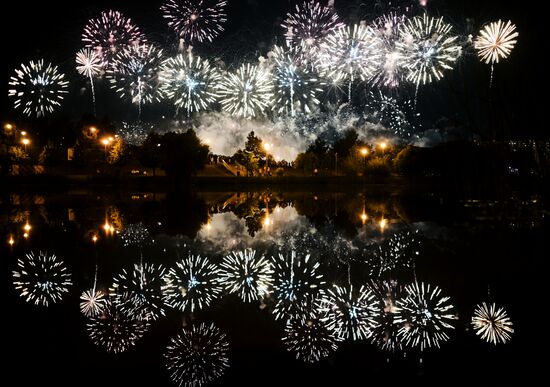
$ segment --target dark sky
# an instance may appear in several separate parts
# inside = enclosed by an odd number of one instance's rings
[[[500,18],[511,19],[517,25],[520,35],[518,44],[510,58],[496,68],[494,90],[488,91],[488,66],[482,65],[473,58],[468,58],[434,90],[428,90],[419,96],[419,105],[434,117],[438,115],[448,116],[465,104],[458,99],[472,101],[472,109],[479,109],[480,102],[473,102],[477,98],[490,102],[493,123],[499,119],[513,135],[546,135],[542,123],[542,108],[541,91],[543,87],[543,62],[538,55],[543,47],[543,13],[531,2],[507,2],[500,0],[477,1],[471,0],[428,0],[430,14],[442,14],[461,31],[469,24],[477,28],[487,22]],[[162,0],[138,2],[132,1],[82,0],[78,1],[10,1],[9,5],[2,4],[2,32],[4,53],[1,65],[5,89],[2,93],[2,112],[8,116],[12,115],[11,101],[7,100],[7,82],[14,68],[23,61],[43,57],[61,65],[72,81],[81,82],[74,69],[74,54],[81,47],[80,37],[82,30],[88,19],[107,9],[117,9],[132,18],[151,39],[165,46],[171,41],[171,35],[159,10]],[[271,44],[281,39],[280,23],[286,13],[300,0],[228,0],[228,21],[225,32],[211,45],[197,46],[195,50],[206,55],[223,55],[227,63],[247,58],[253,61],[260,54],[265,54]],[[381,9],[389,9],[388,1],[336,0],[336,6],[341,17],[347,20],[369,19]],[[488,120],[481,118],[473,121],[482,126]],[[405,1],[394,1],[393,4],[405,4]]]

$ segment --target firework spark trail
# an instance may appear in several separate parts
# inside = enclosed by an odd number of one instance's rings
[[[166,366],[173,382],[182,387],[195,387],[203,385],[216,379],[222,376],[229,367],[229,361],[228,357],[229,345],[225,334],[213,324],[200,323],[189,328],[184,328],[176,337],[172,338],[168,346],[164,355],[166,362]]]
[[[95,51],[88,48],[84,48],[79,51],[76,56],[77,71],[82,75],[89,78],[91,88],[94,113],[94,117],[96,114],[96,98],[95,93],[94,82],[93,78],[98,76],[102,73],[103,69],[103,64],[101,56]]]
[[[69,288],[72,284],[71,275],[68,271],[63,261],[58,259],[55,255],[44,252],[39,252],[37,256],[32,251],[23,258],[18,259],[17,264],[17,270],[13,271],[13,282],[16,290],[20,290],[20,296],[24,298],[26,302],[33,303],[36,305],[48,306],[61,301],[64,295],[69,292]]]
[[[58,67],[50,63],[46,63],[43,59],[36,61],[31,61],[27,64],[21,64],[20,68],[15,69],[15,75],[11,76],[9,84],[12,88],[8,90],[8,96],[15,98],[14,105],[16,109],[22,109],[24,114],[30,116],[34,114],[38,117],[44,116],[48,113],[52,113],[56,107],[61,106],[61,102],[64,98],[64,94],[68,93],[68,86],[69,82],[65,80],[65,75],[59,72]]]
[[[227,20],[227,15],[225,9],[227,4],[227,0],[168,0],[160,7],[163,13],[163,17],[167,20],[169,27],[173,29],[179,36],[183,38],[189,43],[196,41],[201,42],[207,41],[212,42],[214,38],[224,31],[223,25]]]
[[[160,89],[164,96],[171,100],[177,108],[185,108],[187,112],[187,116],[190,117],[191,113],[206,110],[216,102],[217,98],[216,88],[220,81],[221,77],[217,69],[211,66],[209,62],[189,52],[187,55],[180,54],[175,57],[165,60],[162,65],[159,80],[161,84]]]
[[[514,331],[512,322],[507,313],[502,307],[497,307],[494,303],[489,305],[484,302],[476,307],[471,323],[475,330],[477,335],[483,340],[496,345],[500,343],[504,344],[510,340]]]
[[[400,38],[400,31],[404,23],[408,20],[406,16],[393,13],[388,13],[378,18],[373,22],[374,30],[381,42],[382,56],[382,62],[372,79],[372,83],[378,86],[382,86],[390,88],[398,88],[404,79],[404,74],[403,59],[397,49],[396,44]]]

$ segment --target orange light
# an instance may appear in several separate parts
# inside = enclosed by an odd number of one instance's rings
[[[28,135],[27,134],[27,132],[25,131],[21,131],[21,135],[24,136]]]
[[[95,133],[97,130],[97,128],[93,126],[88,129],[93,133]]]
[[[31,227],[29,223],[28,222],[24,225],[23,229],[27,232],[29,232],[31,229]]]
[[[13,245],[15,242],[12,236],[11,235],[8,241],[8,243],[10,246],[14,246]]]
[[[379,145],[380,149],[385,150],[388,146],[387,142],[381,142]]]
[[[23,236],[26,240],[29,236],[29,235],[26,231],[23,235]]]
[[[109,140],[105,138],[106,139],[102,139],[101,141],[103,145],[107,146],[109,144]]]
[[[109,143],[110,142],[114,141],[114,139],[111,135],[108,139]]]
[[[97,235],[93,235],[92,240],[95,244],[96,243],[98,239]]]
[[[360,216],[361,219],[364,224],[367,221],[368,217],[366,213],[364,211]]]
[[[366,148],[362,148],[360,151],[363,156],[366,156],[368,153],[368,149]]]
[[[379,223],[379,226],[382,232],[387,226],[387,220],[383,218],[382,218]]]
[[[27,145],[31,142],[30,141],[28,138],[25,138],[21,140],[22,144],[26,146]]]
[[[13,127],[13,125],[9,123],[8,123],[4,125],[4,128],[8,130],[11,130]]]

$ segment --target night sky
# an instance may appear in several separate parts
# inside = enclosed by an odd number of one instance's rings
[[[482,1],[432,0],[427,3],[431,15],[442,15],[460,31],[465,31],[471,25],[473,35],[485,23],[500,18],[513,20],[519,32],[519,41],[510,58],[496,66],[493,89],[489,90],[489,65],[480,64],[473,54],[461,59],[458,66],[439,83],[423,88],[419,95],[419,109],[432,125],[443,116],[452,126],[492,126],[508,137],[549,137],[542,124],[543,108],[540,88],[544,85],[543,61],[539,54],[543,47],[543,13],[532,3],[505,2],[497,0]],[[74,55],[81,46],[81,32],[88,19],[97,16],[102,10],[115,9],[132,18],[151,40],[166,48],[174,43],[174,37],[168,29],[159,8],[163,1],[157,0],[138,3],[134,1],[83,0],[75,2],[13,1],[8,5],[2,4],[2,30],[4,54],[1,66],[6,90],[2,93],[2,119],[17,117],[7,96],[8,80],[13,71],[21,62],[42,57],[60,65],[63,71],[69,75],[71,96],[57,114],[63,117],[77,118],[88,110],[90,105],[88,92],[79,95],[86,82],[74,70]],[[208,57],[221,57],[229,65],[245,60],[256,61],[259,55],[265,55],[273,43],[282,42],[282,31],[280,24],[287,12],[300,0],[229,0],[227,30],[212,43],[196,45],[194,51]],[[336,0],[336,8],[343,21],[370,20],[382,10],[388,9],[388,1]],[[106,85],[100,85],[98,109],[105,114],[119,115],[132,106],[118,102]],[[415,93],[411,85],[400,93]],[[406,4],[403,0],[393,4]]]

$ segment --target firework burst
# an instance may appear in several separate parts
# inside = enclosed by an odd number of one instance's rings
[[[450,298],[441,295],[441,291],[438,287],[416,282],[405,287],[405,297],[397,301],[396,305],[398,310],[394,318],[395,323],[400,325],[398,336],[402,343],[411,347],[420,347],[421,350],[432,347],[439,347],[441,343],[447,341],[449,337],[446,331],[455,328],[451,324],[456,318],[454,311],[454,307],[450,302]]]
[[[275,266],[275,279],[274,288],[277,301],[273,311],[276,319],[303,317],[303,308],[307,306],[311,298],[318,294],[323,294],[322,286],[326,283],[322,275],[319,271],[320,264],[310,259],[310,255],[301,256],[297,256],[296,252],[294,250],[286,256],[279,254],[278,258],[273,258]]]
[[[214,324],[208,324],[202,323],[188,328],[184,328],[180,334],[171,340],[171,342],[168,346],[165,354],[166,366],[170,374],[172,381],[182,387],[193,387],[200,386],[222,376],[229,365],[228,355],[229,347],[225,334],[220,331]]]
[[[340,339],[333,329],[329,328],[326,322],[319,318],[316,313],[312,313],[306,320],[294,319],[288,319],[285,328],[285,335],[282,340],[288,351],[293,352],[297,359],[310,363],[315,363],[328,356],[332,353],[337,350]]]
[[[308,54],[316,49],[324,38],[331,32],[345,26],[340,20],[333,7],[329,6],[322,6],[319,2],[310,0],[305,2],[300,5],[297,5],[293,13],[288,13],[286,18],[282,24],[288,45],[292,47],[299,47]]]
[[[135,246],[141,246],[151,240],[151,234],[142,222],[125,225],[119,235],[120,238],[124,247]],[[131,128],[135,130],[131,132],[134,134],[130,136],[130,127],[127,123],[123,123],[123,127],[127,130],[120,133],[125,142],[132,143],[136,146],[140,142],[136,140],[141,136],[146,137],[147,133],[143,134],[139,132],[138,128]]]
[[[381,349],[388,351],[395,351],[401,349],[402,345],[398,338],[399,325],[395,324],[395,316],[399,309],[396,305],[396,301],[399,297],[401,293],[401,288],[395,280],[373,281],[370,286],[374,293],[378,304],[377,311],[375,318],[376,324],[372,329],[371,342]]]
[[[514,24],[512,24],[510,20],[505,23],[500,20],[497,22],[493,22],[487,25],[480,31],[479,35],[475,40],[474,45],[481,60],[488,64],[492,64],[499,63],[499,60],[507,58],[515,46],[517,42],[518,33]]]
[[[96,99],[95,95],[94,82],[93,78],[98,76],[102,74],[103,70],[103,66],[102,57],[97,52],[93,50],[88,48],[84,48],[79,51],[76,56],[76,68],[79,73],[89,79],[91,88],[94,111],[95,112]]]
[[[182,38],[191,43],[196,41],[201,42],[208,41],[210,42],[224,30],[223,24],[227,21],[227,15],[225,9],[227,4],[227,0],[168,0],[161,6],[161,10],[170,27]]]
[[[164,298],[164,302],[171,307],[186,312],[192,312],[208,306],[220,295],[222,288],[220,281],[220,269],[206,258],[190,255],[189,257],[176,264],[176,268],[171,268],[165,277],[165,285],[163,288]]]
[[[62,260],[57,259],[55,255],[44,252],[39,252],[37,256],[32,252],[17,260],[17,270],[13,271],[13,276],[15,288],[28,303],[45,306],[59,302],[65,294],[69,292],[69,287],[72,286],[71,276]]]
[[[141,319],[150,320],[155,320],[165,314],[162,296],[163,279],[165,274],[165,269],[160,265],[144,263],[136,264],[130,272],[125,269],[119,275],[114,278],[110,293],[111,298],[118,304],[123,311],[136,316]]]
[[[27,64],[21,64],[20,68],[15,70],[15,75],[10,77],[9,85],[13,88],[8,89],[8,95],[14,98],[14,105],[16,109],[21,109],[23,113],[29,116],[34,114],[38,117],[44,116],[49,113],[53,113],[56,107],[60,106],[65,94],[68,93],[68,86],[69,82],[65,80],[65,75],[59,72],[58,67],[50,63],[45,63],[43,59],[36,61],[31,61]]]
[[[264,256],[256,257],[256,250],[243,250],[245,251],[233,252],[225,257],[221,265],[223,281],[225,288],[231,293],[237,293],[244,302],[249,302],[261,299],[269,294],[269,290],[273,281],[273,270],[271,262]]]
[[[208,61],[189,53],[186,55],[181,54],[164,62],[161,68],[160,79],[161,84],[160,88],[165,97],[172,101],[177,108],[182,108],[186,110],[189,117],[192,112],[198,112],[207,109],[215,103],[217,98],[216,87],[219,83],[221,77],[219,73],[215,68],[211,67]]]
[[[107,303],[107,300],[102,292],[94,289],[90,289],[83,292],[80,297],[80,309],[81,313],[87,317],[96,317],[100,315],[103,311]]]
[[[327,322],[327,328],[334,330],[340,339],[364,340],[369,338],[372,334],[372,330],[377,324],[375,317],[377,313],[376,299],[372,291],[367,286],[361,286],[358,291],[351,285],[348,287],[335,286],[328,290],[327,297],[319,302],[319,308],[325,315],[322,319]]]
[[[114,89],[121,98],[128,98],[133,103],[138,105],[139,113],[140,117],[142,104],[147,104],[156,101],[160,101],[160,95],[158,89],[158,74],[162,58],[162,51],[151,45],[133,45],[126,48],[117,54],[114,59],[112,68],[109,69],[106,76],[112,89]]]
[[[111,353],[122,353],[132,346],[145,334],[149,327],[149,322],[144,320],[138,319],[115,302],[107,301],[102,312],[99,316],[90,318],[87,324],[87,331],[93,343]]]
[[[293,48],[286,49],[277,45],[272,52],[274,63],[273,72],[276,92],[275,97],[275,104],[277,113],[282,114],[289,114],[294,117],[297,112],[309,113],[319,104],[318,95],[322,92],[319,79],[301,62],[299,52]]]
[[[458,36],[452,34],[452,29],[451,25],[444,22],[442,18],[434,18],[425,14],[422,16],[417,16],[401,25],[400,39],[396,44],[397,52],[402,61],[407,73],[406,80],[415,84],[417,89],[420,84],[427,84],[442,79],[444,71],[452,69],[461,54],[461,47],[458,41]]]
[[[382,54],[383,52],[381,40],[370,26],[356,25],[341,28],[328,35],[321,45],[316,64],[322,75],[327,78],[333,83],[348,81],[348,97],[351,101],[351,89],[355,80],[366,81],[370,80],[375,74],[381,64],[383,59]]]
[[[100,17],[89,20],[82,35],[82,40],[86,47],[95,51],[102,59],[105,68],[109,68],[112,64],[114,57],[120,52],[129,46],[142,44],[146,42],[145,38],[141,33],[138,27],[133,23],[131,19],[127,18],[117,11],[111,10],[100,13]]]
[[[477,335],[481,337],[481,339],[493,344],[505,343],[509,341],[514,331],[512,322],[503,308],[497,307],[494,303],[489,305],[482,303],[476,307],[476,309],[472,318],[472,323]]]
[[[400,31],[408,19],[405,15],[399,15],[394,13],[390,13],[377,18],[374,22],[374,30],[381,42],[382,56],[381,67],[380,65],[372,80],[373,84],[379,86],[383,86],[391,88],[397,88],[404,79],[405,75],[404,73],[403,60],[400,53],[397,49],[396,44],[399,40],[400,36]]]
[[[273,91],[273,83],[268,71],[250,64],[244,64],[234,73],[229,73],[224,76],[220,84],[218,94],[221,101],[222,109],[233,115],[246,118],[252,118],[264,114],[269,109],[272,104],[274,96]]]

